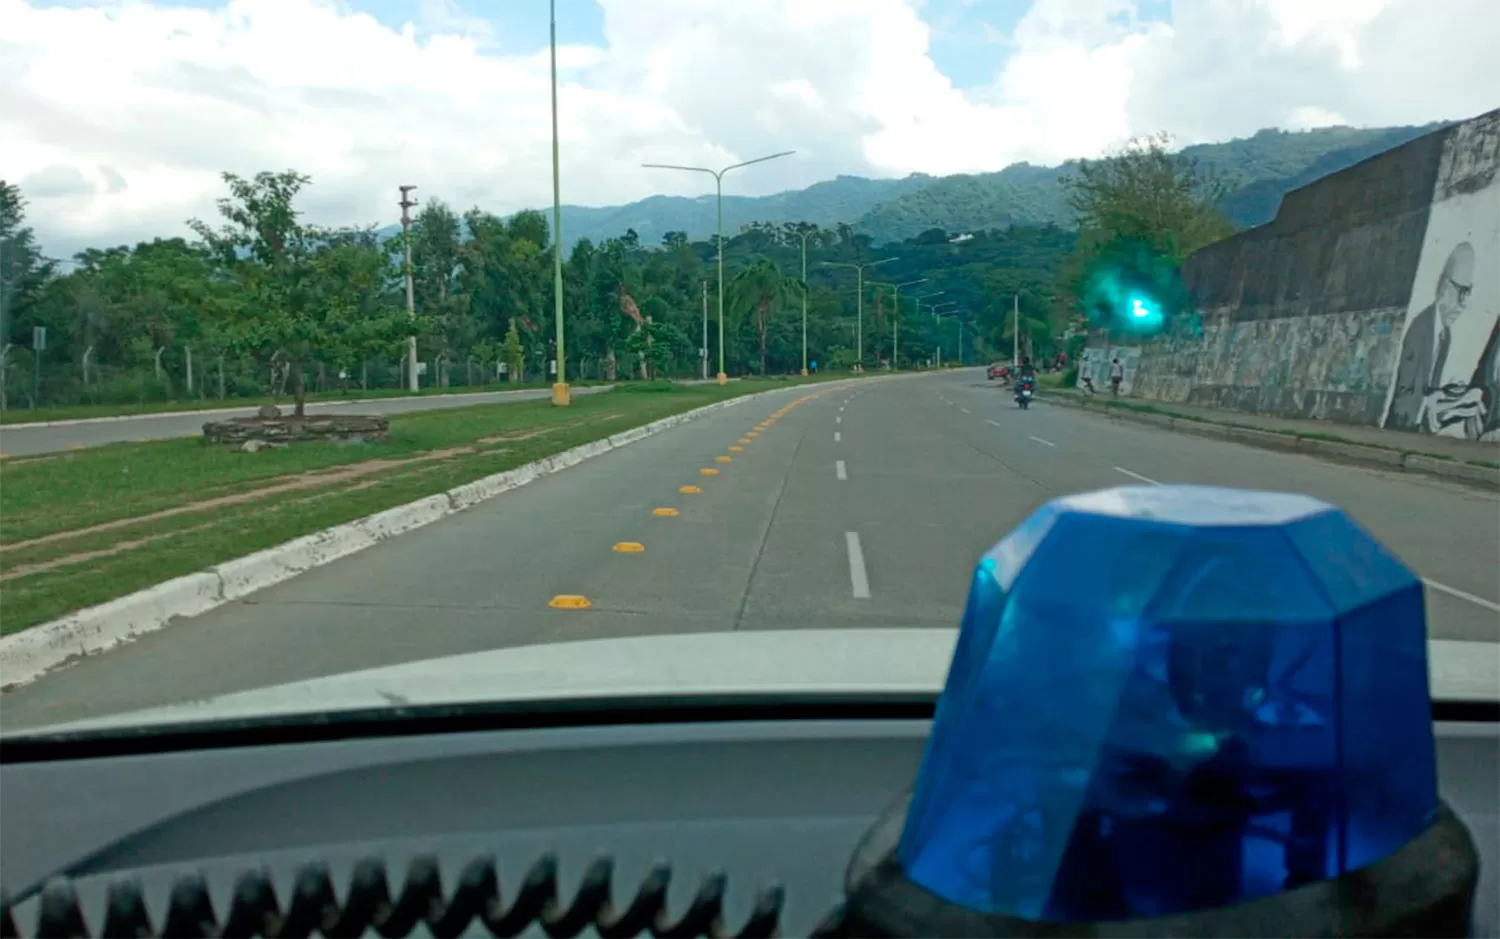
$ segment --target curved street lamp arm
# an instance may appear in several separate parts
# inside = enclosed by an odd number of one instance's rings
[[[795,154],[796,151],[785,151],[739,163],[726,167],[718,172],[720,176],[732,170]]]
[[[664,164],[644,163],[640,165],[645,168],[667,169],[674,170],[698,172],[706,173],[717,177],[719,173],[711,169],[699,167]]]

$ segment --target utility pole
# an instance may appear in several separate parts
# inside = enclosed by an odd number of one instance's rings
[[[402,211],[401,221],[405,254],[405,283],[407,312],[410,319],[415,320],[414,295],[414,283],[410,234],[411,219],[408,211],[418,203],[409,197],[409,193],[418,187],[411,185],[404,185],[399,187],[401,194],[400,206]],[[415,392],[419,390],[417,371],[417,338],[413,335],[408,338],[407,349],[407,387],[409,391]]]
[[[702,343],[700,349],[701,375],[703,381],[707,382],[708,374],[708,298],[707,283],[705,279],[702,283]]]
[[[1020,363],[1019,350],[1019,294],[1014,294],[1013,331],[1013,362],[1018,368]]]

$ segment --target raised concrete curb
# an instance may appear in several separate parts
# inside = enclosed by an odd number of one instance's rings
[[[26,685],[53,669],[84,656],[97,654],[160,629],[175,619],[194,616],[355,553],[391,537],[425,526],[533,481],[705,415],[757,399],[803,388],[830,388],[867,379],[847,379],[753,393],[670,416],[414,502],[402,505],[193,573],[11,635],[0,639],[0,690]]]
[[[32,428],[47,428],[125,422],[160,418],[253,413],[260,405],[247,403],[241,406],[156,412],[31,422],[0,424],[0,432]],[[543,399],[551,392],[546,388],[531,388],[506,391],[464,392],[449,394],[409,395],[393,397],[377,397],[330,401],[307,401],[308,408],[354,407],[353,406],[417,400],[462,401],[473,398],[501,395],[517,395],[530,392]],[[594,393],[611,389],[613,385],[605,384],[574,389],[577,394]]]
[[[1215,423],[1087,402],[1064,394],[1045,398],[1050,403],[1103,414],[1113,420],[1123,420],[1160,427],[1169,430],[1286,452],[1300,453],[1334,461],[1428,476],[1477,487],[1493,492],[1500,490],[1500,468],[1439,458],[1423,453],[1370,446],[1226,424]]]

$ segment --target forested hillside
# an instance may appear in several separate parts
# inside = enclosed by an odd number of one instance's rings
[[[844,176],[803,189],[759,198],[725,195],[725,231],[737,231],[748,222],[809,222],[827,227],[843,221],[878,244],[910,238],[935,227],[951,232],[981,231],[1013,224],[1075,226],[1059,181],[1077,166],[1040,167],[1022,163],[991,173],[936,177],[916,175],[902,179],[876,180]],[[1238,228],[1268,222],[1283,193],[1440,127],[1432,126],[1363,129],[1338,127],[1299,132],[1264,130],[1248,138],[1185,148],[1182,153],[1223,178],[1229,191],[1221,208]],[[686,231],[693,239],[711,236],[715,222],[711,180],[705,177],[707,195],[698,199],[659,196],[627,205],[603,208],[564,206],[563,231],[568,244],[580,236],[596,241],[634,229],[642,240],[655,243],[667,231]]]

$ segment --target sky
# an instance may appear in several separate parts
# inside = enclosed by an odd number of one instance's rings
[[[1106,154],[1134,136],[1165,131],[1181,144],[1245,137],[1265,127],[1383,126],[1468,117],[1500,106],[1500,10],[1496,0],[557,0],[561,187],[565,203],[612,206],[658,193],[696,195],[713,191],[709,176],[641,168],[648,162],[718,167],[789,149],[796,155],[730,173],[725,192],[757,195],[797,188],[841,174],[877,177],[992,171],[1021,160],[1044,165]],[[418,195],[502,213],[552,204],[547,0],[0,0],[0,179],[20,184],[37,237],[52,256],[150,238],[188,235],[187,218],[212,218],[225,172],[295,169],[313,177],[302,203],[309,221],[331,225],[389,224],[399,218],[397,185],[416,184]]]

